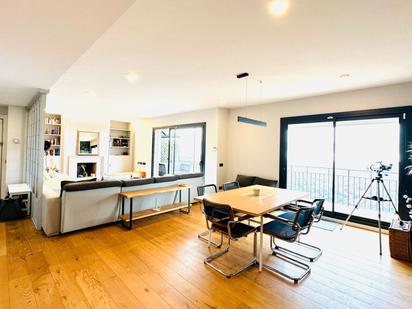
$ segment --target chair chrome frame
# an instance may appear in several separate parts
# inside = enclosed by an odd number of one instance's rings
[[[300,261],[295,259],[289,255],[284,253],[284,251],[292,253],[296,255],[301,255],[282,247],[280,247],[276,244],[274,235],[268,234],[270,237],[270,248],[273,255],[303,270],[302,274],[298,276],[293,276],[287,273],[267,264],[263,264],[262,267],[271,272],[282,276],[293,281],[296,284],[303,280],[310,274],[311,270],[310,266]],[[301,211],[313,209],[313,206],[307,207],[298,207],[296,205],[294,209],[296,212],[293,222],[286,219],[269,214],[264,217],[266,217],[279,222],[290,225],[294,229],[295,233],[294,237],[287,239],[278,238],[292,243],[297,241],[302,231],[301,227],[298,222],[298,218]],[[313,219],[312,213],[309,222],[309,226],[313,223]],[[305,230],[303,233],[307,233]],[[290,207],[293,208],[292,204]]]
[[[297,246],[301,246],[309,249],[313,251],[315,255],[305,255],[289,249],[284,247],[279,246],[278,244],[274,243],[275,247],[278,251],[283,251],[288,254],[292,254],[293,255],[307,260],[311,262],[314,262],[318,260],[322,254],[322,249],[318,247],[301,241],[300,239],[300,235],[304,235],[308,234],[310,230],[313,223],[320,221],[324,211],[323,201],[321,207],[321,208],[318,214],[313,215],[313,219],[310,225],[302,232],[300,234],[298,238],[295,242]],[[299,203],[308,205],[308,206],[312,205],[316,202],[322,200],[316,199],[312,201],[300,200],[296,201],[296,204],[291,204],[294,206],[298,206],[299,208]],[[283,208],[288,209],[289,204]]]
[[[211,244],[217,248],[220,248],[223,243],[223,235],[221,238],[220,244],[219,244],[215,242],[211,241],[211,235],[213,231],[208,228],[207,230],[198,234],[198,237],[200,240],[208,242],[209,246]],[[200,197],[200,195],[204,195],[204,191],[200,191],[207,187],[213,187],[215,192],[217,193],[217,186],[214,184],[208,184],[206,185],[198,186],[197,189],[197,193]],[[203,204],[201,201],[201,205],[200,205],[202,213],[204,213],[203,208]]]
[[[232,238],[230,230],[230,224],[239,223],[239,221],[229,221],[227,227],[229,232],[227,236],[228,240],[228,246],[213,254],[205,258],[204,259],[204,263],[211,268],[227,278],[231,278],[237,275],[243,271],[256,264],[257,262],[256,252],[257,250],[257,233],[256,229],[253,233],[254,235],[253,246],[253,259],[240,267],[236,270],[230,273],[226,272],[212,264],[211,262],[216,259],[229,252],[231,244],[231,240],[238,240],[238,238]],[[224,233],[220,231],[217,231],[221,233],[221,244],[222,246]],[[208,247],[210,247],[211,241]]]
[[[232,208],[230,208],[229,220],[226,225],[227,233],[224,230],[216,229],[209,225],[209,221],[205,215],[206,222],[209,234],[208,248],[212,244],[211,239],[211,232],[214,231],[221,233],[221,244],[222,246],[224,236],[227,236],[228,240],[228,246],[211,255],[204,258],[204,264],[216,271],[227,278],[230,278],[237,275],[243,271],[256,264],[257,262],[256,251],[257,253],[257,229],[255,228],[248,234],[242,237],[247,237],[250,233],[254,233],[253,246],[253,259],[248,262],[240,267],[236,270],[232,272],[226,272],[211,263],[214,260],[220,257],[229,252],[231,244],[231,240],[237,240],[241,237],[235,238],[232,235],[232,226],[238,224],[244,224],[234,220],[234,216]],[[228,205],[220,205],[222,206],[231,207]]]
[[[279,248],[275,242],[275,238],[271,236],[270,239],[270,247],[273,255],[299,268],[304,270],[304,271],[301,275],[296,277],[292,276],[287,273],[282,271],[267,264],[263,264],[262,267],[269,271],[279,274],[291,280],[296,284],[303,280],[304,279],[310,274],[311,270],[310,266],[298,260],[294,259],[288,255],[284,254],[279,250],[276,248]]]

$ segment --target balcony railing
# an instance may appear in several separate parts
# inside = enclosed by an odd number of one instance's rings
[[[304,166],[288,166],[287,179],[287,189],[309,192],[311,198],[323,198],[331,203],[332,201],[332,183],[333,179],[332,168]],[[335,210],[337,205],[341,208],[353,208],[360,198],[375,175],[374,172],[367,170],[341,169],[336,169],[335,178]],[[393,172],[389,172],[387,176],[384,176],[384,182],[393,200],[396,207],[398,202],[398,189],[399,185],[398,180],[398,173]],[[359,206],[359,209],[372,210],[377,210],[377,204],[375,201],[363,199]],[[382,203],[382,213],[394,213],[393,207],[388,203]],[[377,196],[377,186],[375,183],[368,192],[367,196]]]

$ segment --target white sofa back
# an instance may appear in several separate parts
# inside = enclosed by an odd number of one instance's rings
[[[120,191],[127,192],[167,186],[182,183],[191,185],[190,198],[191,203],[196,195],[196,187],[203,184],[203,176],[199,174],[176,177],[161,177],[153,179],[146,179],[122,181],[104,181],[76,183],[66,184],[60,197],[58,192],[50,192],[47,190],[43,191],[44,203],[42,210],[43,215],[42,222],[43,229],[46,235],[50,236],[112,222],[118,222],[121,203],[119,196]],[[141,197],[133,199],[133,211],[138,211],[178,202],[178,196],[173,191],[168,193],[158,194],[145,197]],[[187,190],[182,190],[182,202],[187,202],[188,198]],[[125,213],[129,213],[129,201],[125,202]]]
[[[76,230],[103,224],[117,221],[119,212],[118,204],[119,194],[121,191],[121,181],[102,181],[96,182],[74,184],[66,185],[61,198],[61,219],[60,232],[65,233]]]

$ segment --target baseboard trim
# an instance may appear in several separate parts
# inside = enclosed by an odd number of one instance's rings
[[[378,228],[362,224],[356,223],[350,221],[345,225],[349,226],[365,230],[372,231],[378,233],[379,231],[379,229]],[[322,218],[323,220],[337,223],[342,225],[343,223],[344,225],[345,220],[341,220],[334,218],[328,217],[324,215]],[[381,228],[382,234],[389,234],[389,232],[387,229]],[[338,227],[339,229],[342,227]]]

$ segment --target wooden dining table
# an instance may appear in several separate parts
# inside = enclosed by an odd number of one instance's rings
[[[237,189],[215,193],[209,193],[195,199],[199,200],[206,199],[212,202],[230,205],[234,211],[250,215],[258,219],[260,236],[258,249],[259,261],[259,271],[262,271],[263,251],[263,233],[264,215],[265,215],[280,209],[284,206],[304,198],[308,196],[308,193],[278,188],[256,185],[245,187]],[[260,193],[258,196],[254,195],[254,189],[260,189]]]

